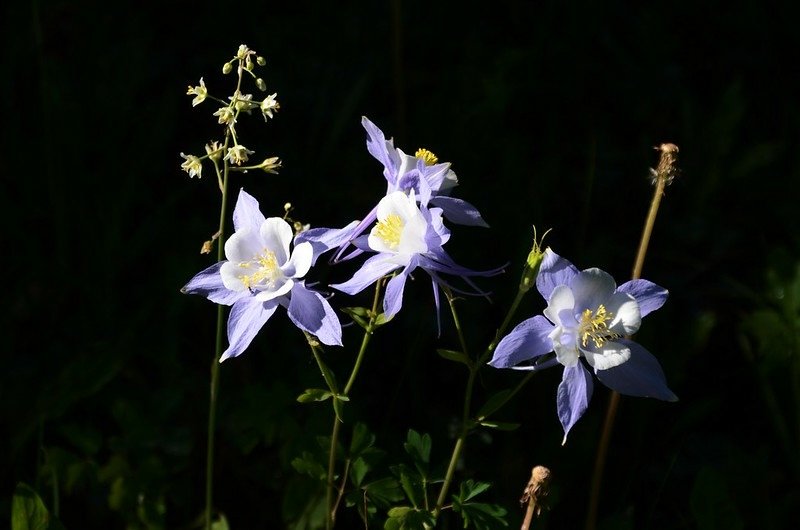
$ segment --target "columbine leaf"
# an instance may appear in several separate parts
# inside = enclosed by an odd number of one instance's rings
[[[430,461],[430,455],[432,443],[430,435],[426,434],[421,435],[412,429],[409,429],[407,436],[407,440],[404,444],[405,450],[411,457],[420,473],[423,477],[427,475],[428,465]]]
[[[413,470],[404,464],[402,464],[393,468],[392,471],[399,476],[401,486],[407,498],[415,508],[419,506],[424,497],[423,484],[422,478]]]
[[[292,460],[291,465],[297,471],[308,475],[315,479],[322,480],[326,480],[327,473],[321,464],[317,462],[313,454],[304,451],[301,456]]]
[[[370,483],[362,487],[366,494],[369,500],[379,507],[386,507],[403,499],[403,494],[400,486],[397,480],[391,477],[387,477]]]
[[[370,469],[369,465],[363,458],[358,458],[353,460],[350,467],[350,479],[352,483],[355,487],[360,487],[366,474]]]
[[[488,489],[491,485],[485,482],[479,482],[471,480],[467,480],[461,483],[458,495],[453,495],[453,508],[454,512],[459,513],[464,521],[464,528],[471,526],[478,530],[488,530],[507,527],[508,523],[503,518],[507,514],[507,510],[500,506],[491,504],[467,502]]]
[[[467,355],[462,352],[453,350],[445,349],[436,349],[437,353],[442,357],[449,360],[462,363],[469,367],[473,365],[472,361]]]
[[[318,402],[326,400],[334,394],[326,390],[322,389],[306,389],[301,395],[297,397],[297,401],[301,403]]]
[[[11,530],[64,530],[64,528],[58,520],[51,516],[41,499],[34,490],[24,483],[18,483],[15,489],[12,501],[11,512]]]
[[[503,422],[489,421],[483,421],[478,423],[485,427],[499,430],[504,431],[512,431],[517,429],[521,425],[518,423]]]
[[[368,448],[373,446],[375,441],[375,435],[371,433],[365,424],[361,423],[357,423],[354,428],[350,446],[350,457],[355,458]]]
[[[427,528],[432,528],[435,523],[435,520],[430,512],[417,509],[405,506],[391,508],[388,513],[389,518],[384,525],[384,530],[423,530]]]
[[[478,421],[482,421],[503,406],[508,398],[512,391],[510,389],[506,389],[499,392],[490,397],[488,401],[480,408],[477,414]]]

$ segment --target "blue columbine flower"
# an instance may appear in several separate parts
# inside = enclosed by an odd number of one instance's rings
[[[485,294],[477,289],[467,277],[472,276],[487,276],[498,274],[502,269],[481,272],[468,269],[457,265],[442,247],[449,239],[451,232],[443,225],[441,208],[427,208],[417,202],[413,188],[408,195],[402,191],[394,191],[381,200],[376,209],[377,222],[368,235],[358,237],[352,242],[358,249],[374,253],[348,281],[330,286],[351,295],[360,292],[382,277],[394,271],[400,270],[387,284],[383,307],[386,318],[391,318],[400,310],[405,283],[411,273],[417,268],[425,270],[432,279],[437,310],[439,305],[439,284],[452,288],[438,274],[443,273],[461,276],[476,290],[476,294]]]
[[[476,208],[468,202],[449,196],[452,189],[458,185],[458,180],[449,163],[439,163],[437,157],[426,149],[420,149],[412,156],[395,147],[392,139],[386,140],[384,133],[366,117],[362,117],[362,125],[367,133],[367,148],[370,154],[384,166],[383,174],[387,182],[386,196],[398,191],[408,194],[412,192],[422,207],[434,206],[440,209],[442,214],[448,221],[463,225],[489,227]],[[362,234],[377,220],[377,206],[360,221],[355,221],[343,229],[315,228],[310,230],[303,235],[303,240],[311,242],[320,252],[334,248],[339,248],[332,261],[349,259],[361,253],[362,249],[357,249],[346,256],[341,257],[352,241]]]
[[[294,238],[292,229],[285,220],[275,217],[266,219],[259,209],[258,201],[241,189],[233,214],[234,233],[225,244],[226,261],[219,262],[199,273],[181,290],[185,293],[201,295],[218,304],[232,305],[227,328],[229,346],[219,361],[239,355],[247,348],[255,336],[280,305],[287,307],[289,318],[297,327],[316,336],[324,344],[341,346],[341,325],[331,306],[321,294],[306,287],[303,280],[316,256],[311,243],[295,241],[294,248],[290,252],[290,244]]]
[[[497,368],[539,369],[559,363],[564,366],[563,377],[557,392],[557,411],[566,435],[587,408],[593,388],[591,375],[579,358],[584,358],[601,382],[622,394],[674,401],[678,399],[667,386],[664,374],[657,360],[644,348],[626,337],[639,330],[642,317],[661,307],[668,297],[668,291],[647,280],[632,280],[618,287],[610,275],[596,267],[582,271],[547,248],[537,279],[537,289],[548,302],[543,316],[538,315],[521,323],[500,341],[489,364]],[[542,362],[541,356],[555,351],[555,358]],[[517,366],[532,359],[535,364]]]

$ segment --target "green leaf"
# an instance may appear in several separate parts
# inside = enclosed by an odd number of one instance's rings
[[[316,460],[313,454],[304,451],[301,456],[292,460],[291,465],[297,471],[308,475],[319,480],[325,480],[327,475],[324,467],[318,462]]]
[[[384,526],[384,530],[423,530],[427,528],[432,528],[435,523],[435,520],[431,512],[416,509],[406,506],[391,508],[388,513],[389,517]]]
[[[442,357],[449,360],[462,363],[471,368],[473,364],[471,359],[467,355],[462,352],[453,350],[445,349],[436,349],[437,353]]]
[[[33,489],[23,483],[18,483],[15,489],[12,501],[11,514],[11,530],[65,530],[59,521],[50,515],[42,500]]]
[[[229,530],[230,527],[226,518],[224,515],[220,514],[219,519],[212,522],[211,526],[211,530]]]
[[[370,483],[362,487],[366,493],[369,500],[379,507],[386,507],[394,503],[401,501],[404,497],[399,484],[395,478],[387,477]]]
[[[491,421],[483,421],[479,424],[485,427],[491,428],[503,431],[512,431],[517,429],[521,425],[518,423],[501,422]]]
[[[333,394],[329,391],[322,389],[311,388],[313,389],[306,389],[301,395],[297,397],[297,401],[301,403],[316,402],[324,401],[330,398]]]
[[[370,469],[369,464],[362,458],[358,458],[353,460],[350,467],[350,477],[351,481],[355,487],[359,487],[363,481],[366,474]]]
[[[507,512],[504,508],[498,505],[494,505],[483,503],[468,502],[491,487],[490,483],[480,482],[469,479],[460,484],[458,495],[453,495],[453,508],[454,512],[459,513],[464,521],[464,528],[471,526],[478,530],[489,530],[499,528],[507,527],[508,523],[503,519]]]
[[[364,307],[346,307],[340,309],[353,318],[354,321],[365,330],[369,330],[369,314],[370,310]]]
[[[362,423],[357,423],[354,427],[350,447],[350,457],[355,458],[368,448],[373,446],[375,441],[375,435],[371,433],[366,425]]]
[[[490,397],[486,403],[478,410],[477,417],[478,421],[482,421],[503,406],[508,398],[512,391],[510,389],[506,389],[499,392]]]
[[[376,318],[373,327],[376,328],[384,325],[390,322],[391,318],[387,319],[384,313],[380,313]]]
[[[404,448],[411,457],[418,470],[423,477],[427,476],[428,466],[430,459],[430,455],[432,443],[431,437],[427,434],[421,435],[412,429],[409,429],[407,436],[407,440],[404,444]]]

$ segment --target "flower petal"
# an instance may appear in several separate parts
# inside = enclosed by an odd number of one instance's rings
[[[264,247],[274,253],[278,266],[285,264],[289,257],[289,246],[293,238],[293,230],[286,221],[278,217],[272,217],[265,220],[260,227],[260,234]]]
[[[478,210],[472,204],[457,198],[446,196],[438,195],[431,198],[430,203],[442,209],[445,218],[452,223],[468,226],[472,226],[489,227],[482,217]]]
[[[252,230],[245,227],[231,235],[225,243],[224,247],[226,258],[231,262],[235,264],[251,261],[263,251],[263,245],[258,230]]]
[[[604,343],[602,347],[583,348],[582,351],[587,361],[597,372],[613,368],[627,362],[631,356],[631,351],[628,345],[621,342],[608,341]]]
[[[631,335],[637,332],[641,324],[641,318],[640,309],[638,304],[631,294],[618,292],[612,295],[606,302],[607,309],[613,316],[611,321],[608,325],[610,331],[623,335]]]
[[[278,303],[262,303],[249,296],[239,300],[232,306],[228,321],[227,330],[229,345],[220,358],[220,362],[240,354],[249,346],[255,336],[275,311]]]
[[[295,247],[304,242],[311,243],[313,250],[312,266],[319,256],[332,249],[344,246],[356,235],[355,228],[359,226],[359,221],[354,221],[344,227],[339,229],[325,228],[315,228],[302,232],[295,237]]]
[[[402,306],[402,302],[404,287],[409,275],[416,266],[413,259],[410,264],[403,269],[400,273],[396,275],[387,283],[383,305],[385,316],[388,320],[398,313]]]
[[[279,280],[276,280],[275,285],[271,285],[268,287],[261,285],[256,286],[256,291],[255,298],[260,301],[265,302],[276,299],[289,293],[297,284],[294,280],[287,278],[283,278]]]
[[[491,360],[488,364],[496,368],[510,368],[524,361],[536,358],[553,350],[553,344],[548,335],[553,331],[554,326],[541,315],[537,315],[520,323],[498,343]]]
[[[368,134],[367,145],[368,152],[384,166],[384,176],[390,185],[395,185],[396,181],[397,173],[400,163],[399,157],[391,139],[387,141],[383,132],[373,123],[367,118],[362,115],[362,125]]]
[[[378,254],[366,260],[360,269],[355,273],[351,279],[343,283],[329,286],[348,294],[353,295],[360,292],[388,273],[403,266],[391,260],[385,254]]]
[[[579,273],[578,269],[571,263],[567,260],[559,256],[548,247],[545,251],[538,276],[536,281],[538,290],[545,300],[549,300],[552,292],[558,285],[569,285],[572,278]]]
[[[196,274],[180,291],[187,294],[197,294],[205,297],[213,302],[224,305],[230,305],[240,298],[247,295],[246,293],[234,291],[227,288],[223,283],[222,277],[220,273],[220,269],[225,262],[219,262]]]
[[[590,373],[580,362],[571,367],[565,367],[562,380],[557,390],[557,407],[558,415],[564,430],[564,437],[562,444],[566,443],[567,436],[571,428],[580,418],[587,408],[593,391],[593,384]]]
[[[264,215],[260,211],[258,201],[242,189],[240,190],[236,205],[233,214],[233,223],[235,231],[248,229],[255,233],[257,233],[261,225],[265,219]]]
[[[617,292],[623,292],[634,296],[639,305],[641,317],[645,316],[651,312],[660,308],[665,302],[668,296],[669,291],[647,280],[639,279],[626,282],[617,288]]]
[[[292,291],[288,309],[289,318],[297,327],[314,335],[323,343],[329,345],[342,345],[342,337],[341,324],[332,307],[320,294],[307,288],[302,284],[297,284]]]
[[[572,279],[570,283],[575,299],[575,308],[576,312],[581,312],[586,309],[594,311],[602,304],[607,304],[609,300],[616,290],[616,283],[611,275],[597,268],[591,268],[580,272]]]
[[[543,313],[550,321],[557,325],[564,325],[568,327],[574,327],[575,318],[574,317],[575,298],[571,289],[566,285],[561,284],[553,289],[548,299],[548,304]],[[570,320],[562,323],[562,313],[566,318],[567,314],[573,316]]]
[[[303,242],[295,246],[289,260],[281,269],[284,275],[290,278],[300,279],[306,275],[310,269],[313,261],[313,248],[311,243],[307,242]]]
[[[601,382],[610,388],[622,394],[641,397],[651,397],[666,401],[678,401],[677,396],[667,387],[666,378],[660,365],[656,358],[640,345],[627,339],[623,339],[619,341],[630,349],[631,355],[628,361],[616,367],[604,370],[597,370],[596,375]]]

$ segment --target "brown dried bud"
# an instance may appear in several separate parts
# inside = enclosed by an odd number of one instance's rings
[[[530,519],[534,516],[538,517],[545,507],[543,502],[545,497],[549,494],[549,484],[551,476],[550,470],[543,466],[533,466],[531,477],[525,488],[524,492],[520,500],[521,505],[528,504],[527,513],[522,528],[527,529],[530,523]]]
[[[650,169],[651,179],[651,183],[655,184],[660,181],[663,181],[665,186],[671,184],[675,177],[679,175],[680,171],[677,165],[679,149],[677,145],[670,143],[664,143],[653,148],[661,153],[658,165],[656,169]]]

